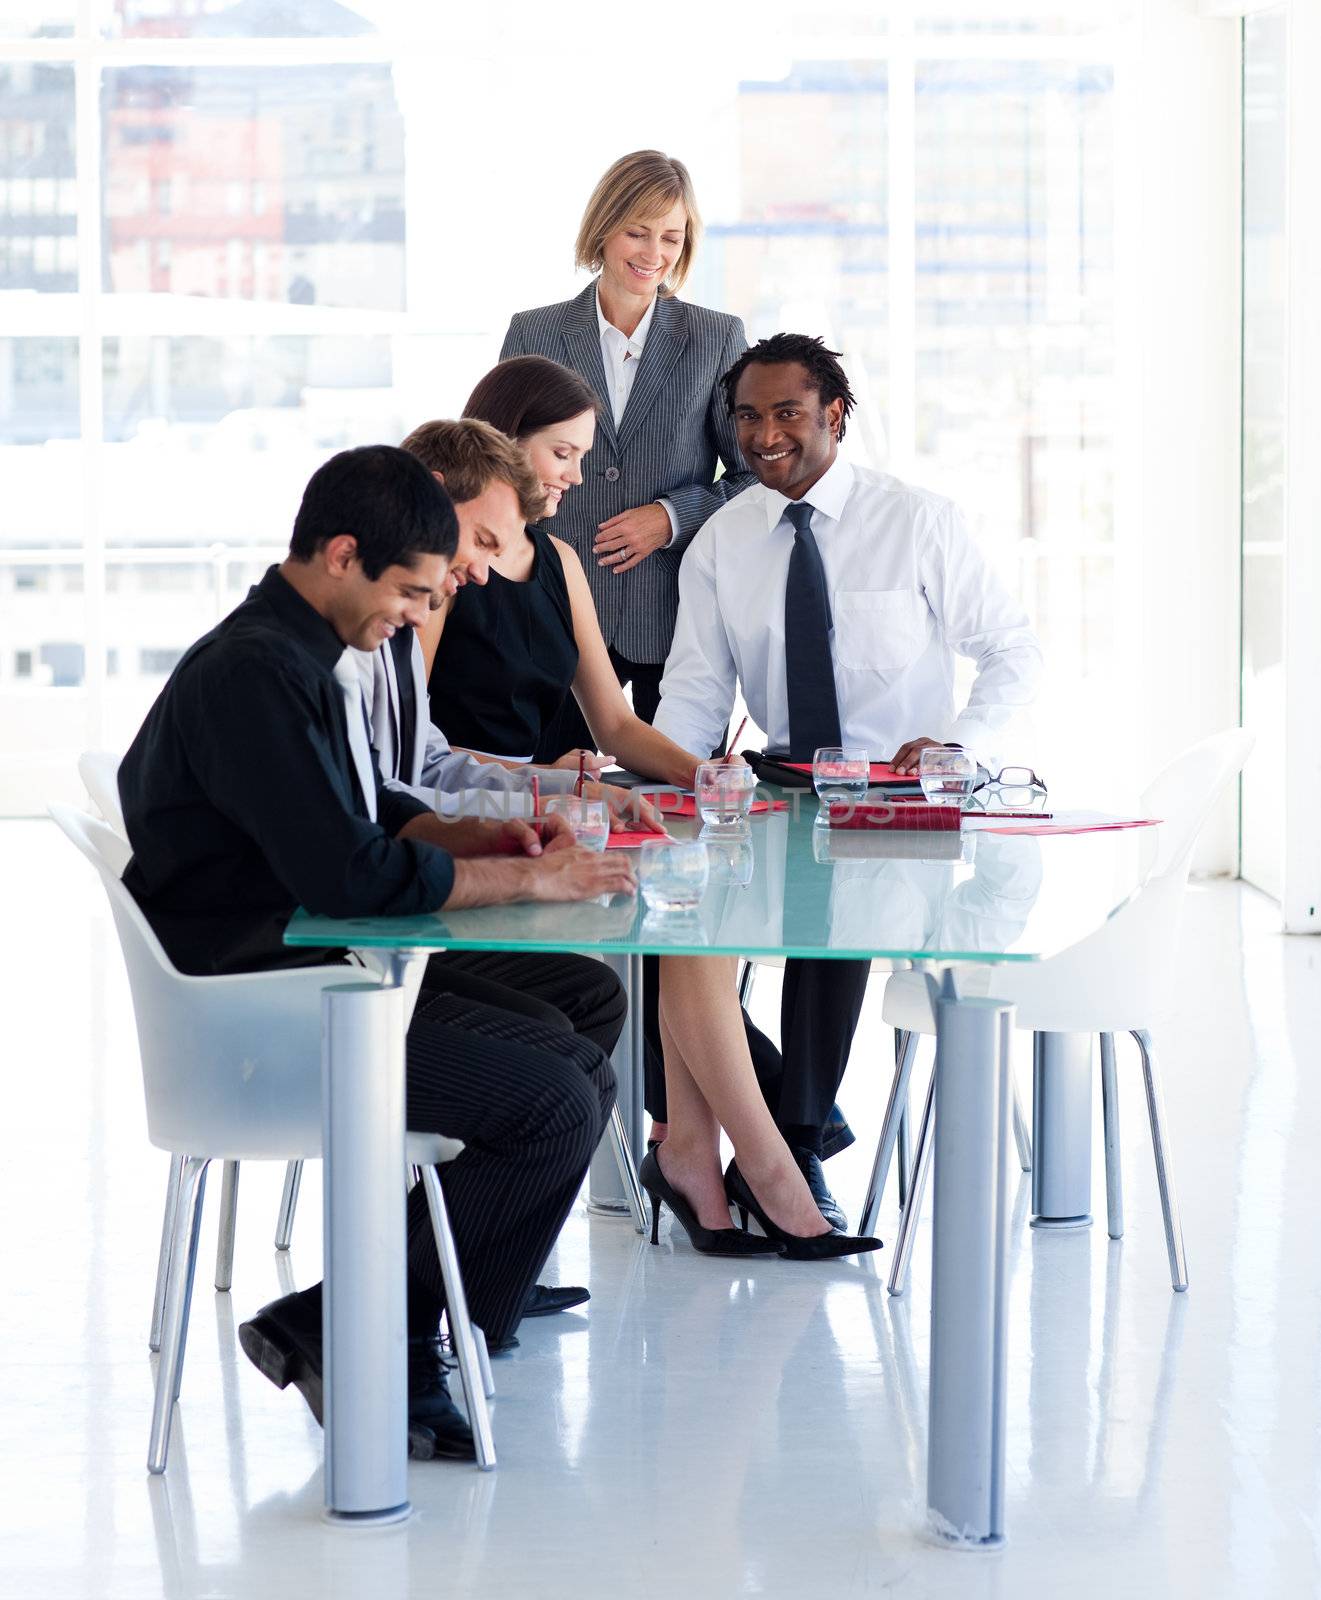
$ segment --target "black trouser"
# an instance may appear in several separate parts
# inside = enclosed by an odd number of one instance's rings
[[[441,1171],[472,1318],[494,1342],[515,1329],[530,1290],[573,1203],[615,1101],[615,1079],[606,1055],[622,1029],[626,1010],[621,986],[606,966],[583,957],[526,956],[495,952],[433,956],[407,1037],[407,1125],[412,1130],[439,1132],[464,1141],[464,1151]],[[433,1332],[445,1297],[423,1188],[418,1185],[408,1201],[409,1327],[416,1333]]]
[[[781,1008],[781,1044],[779,1048],[743,1014],[752,1062],[765,1099],[782,1134],[791,1145],[820,1154],[822,1135],[843,1077],[866,990],[870,967],[869,961],[807,960],[789,959],[785,966]],[[662,1048],[659,1035],[656,982],[648,983],[644,1004],[646,1107],[658,1122],[666,1119]]]

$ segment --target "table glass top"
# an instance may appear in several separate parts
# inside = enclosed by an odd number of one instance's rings
[[[790,809],[752,818],[743,839],[709,841],[710,879],[701,903],[692,914],[651,913],[640,898],[615,897],[610,903],[516,904],[394,918],[328,918],[297,911],[286,930],[285,943],[302,947],[480,950],[511,948],[539,952],[682,953],[981,962],[1034,960],[1055,953],[1096,928],[1137,885],[1156,829],[1040,837],[964,831],[953,835],[829,830],[816,823],[816,801],[804,793]],[[675,836],[696,836],[695,824],[670,823]]]

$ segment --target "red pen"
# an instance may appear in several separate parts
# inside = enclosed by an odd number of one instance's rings
[[[539,776],[534,772],[532,775],[532,789],[533,811],[534,819],[540,815],[540,791]]]
[[[586,752],[580,749],[579,758],[579,767],[577,780],[575,788],[575,794],[581,799],[585,779],[586,759]]]

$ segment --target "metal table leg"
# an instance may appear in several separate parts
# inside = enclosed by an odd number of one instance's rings
[[[945,972],[936,1001],[937,1031],[927,1503],[931,1531],[945,1543],[988,1548],[1004,1543],[1004,1511],[1009,1137],[1011,1126],[1009,1044],[1013,1006],[986,998],[958,999],[951,973]]]
[[[642,956],[608,954],[602,958],[624,985],[628,1006],[628,1020],[611,1057],[618,1085],[617,1107],[636,1169],[644,1150],[643,1120],[644,1116],[644,1051],[642,1031]],[[589,1211],[604,1215],[636,1218],[634,1197],[627,1191],[618,1163],[609,1130],[590,1162],[588,1198]]]
[[[1032,1221],[1033,1228],[1083,1228],[1091,1225],[1092,1038],[1087,1034],[1044,1032],[1034,1034]]]
[[[361,983],[330,987],[323,993],[324,1293],[323,1303],[325,1468],[324,1489],[327,1520],[360,1525],[394,1522],[408,1517],[405,1228],[405,1192],[399,1178],[405,1158],[404,1007],[400,981],[406,960],[396,955],[390,962],[387,984]]]

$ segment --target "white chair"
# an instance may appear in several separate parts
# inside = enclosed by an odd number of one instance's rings
[[[1188,1281],[1181,1225],[1174,1187],[1162,1091],[1150,1028],[1167,1008],[1185,887],[1194,846],[1211,809],[1247,759],[1254,738],[1238,728],[1213,736],[1180,755],[1159,774],[1141,797],[1142,814],[1163,821],[1144,841],[1146,860],[1140,885],[1094,933],[1046,961],[975,969],[959,976],[964,992],[989,993],[1015,1004],[1015,1025],[1020,1031],[1099,1034],[1109,1236],[1122,1237],[1123,1220],[1114,1034],[1130,1032],[1140,1053],[1173,1290],[1183,1293]],[[874,1215],[897,1134],[897,1103],[905,1098],[918,1035],[935,1033],[928,981],[920,971],[894,974],[886,985],[883,1018],[899,1031],[898,1063],[864,1209],[864,1231]],[[902,1294],[931,1153],[933,1094],[929,1086],[890,1281],[891,1292]]]
[[[122,860],[111,864],[120,876],[131,854],[118,789],[119,756],[109,751],[86,751],[78,758],[78,770],[90,798],[125,846]],[[226,1162],[223,1169],[221,1220],[218,1236],[215,1286],[218,1291],[227,1292],[232,1284],[232,1269],[237,1215],[238,1163]],[[288,1161],[275,1234],[275,1249],[288,1251],[302,1173],[302,1161]],[[160,1349],[160,1320],[163,1303],[165,1254],[163,1237],[161,1267],[158,1277],[149,1343],[152,1350]],[[173,1193],[178,1174],[173,1172],[169,1192]]]
[[[51,806],[51,816],[98,872],[110,902],[129,976],[142,1062],[149,1140],[172,1155],[158,1278],[161,1338],[147,1468],[154,1474],[165,1470],[174,1402],[179,1396],[207,1165],[213,1160],[310,1158],[321,1156],[321,995],[324,987],[347,977],[343,965],[214,977],[191,977],[175,970],[138,905],[120,881],[125,843],[109,826],[71,807]],[[472,1326],[436,1164],[454,1153],[455,1143],[435,1136],[409,1134],[407,1159],[421,1168],[446,1291],[447,1319],[481,1468],[496,1465],[486,1398],[490,1378],[480,1333]]]

